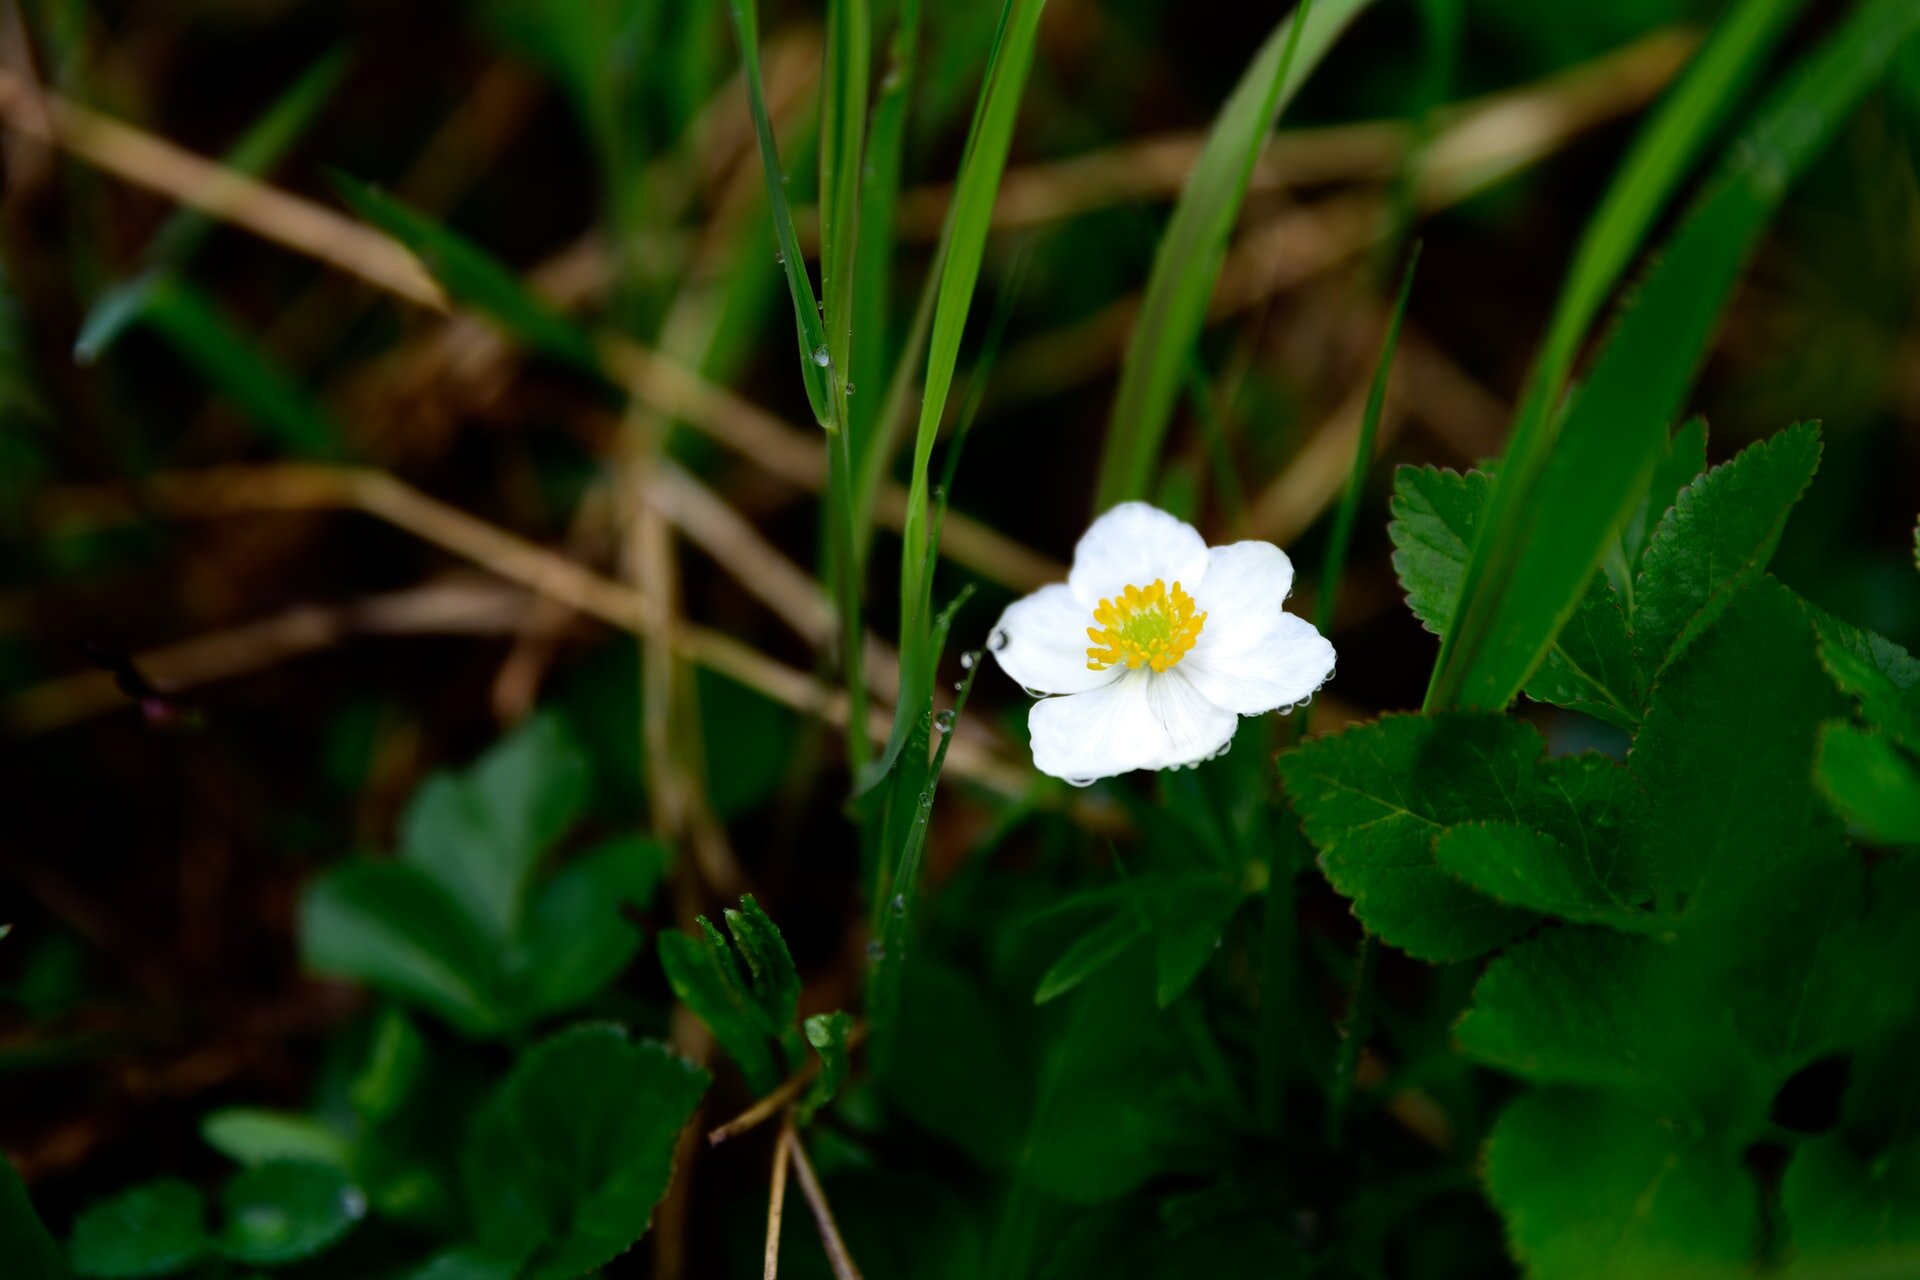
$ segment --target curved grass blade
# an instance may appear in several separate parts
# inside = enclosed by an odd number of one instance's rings
[[[1342,572],[1366,478],[1374,452],[1392,365],[1421,249],[1417,241],[1409,254],[1370,389],[1346,489],[1337,508],[1323,563],[1316,626],[1323,635],[1330,634]]]
[[[1572,610],[1667,444],[1668,423],[1678,416],[1727,298],[1751,248],[1795,177],[1815,158],[1920,21],[1920,0],[1869,0],[1798,67],[1735,146],[1620,320],[1613,338],[1564,414],[1558,441],[1530,474],[1503,466],[1426,699],[1426,707],[1503,708],[1526,681]],[[1545,447],[1517,437],[1510,451]]]
[[[1206,312],[1255,163],[1279,113],[1368,0],[1320,0],[1309,9],[1307,2],[1278,26],[1257,54],[1215,121],[1159,245],[1138,318],[1130,335],[1108,430],[1096,494],[1096,513],[1126,499],[1145,497],[1179,390],[1187,358],[1205,322]]]

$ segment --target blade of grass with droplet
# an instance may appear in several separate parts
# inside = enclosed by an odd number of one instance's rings
[[[171,215],[146,246],[142,273],[107,289],[95,301],[81,323],[73,354],[81,364],[90,364],[103,354],[142,313],[148,291],[159,273],[183,267],[212,229],[216,220],[198,208],[183,206]],[[340,84],[348,63],[347,51],[338,48],[321,57],[272,104],[221,159],[222,168],[238,175],[253,177],[271,170],[298,141]]]
[[[820,120],[819,167],[819,222],[826,339],[832,369],[844,375],[851,370],[852,311],[856,285],[861,181],[870,63],[870,16],[866,0],[829,0]],[[843,381],[837,388],[839,421],[847,421]]]
[[[1257,53],[1213,125],[1157,249],[1141,307],[1129,339],[1109,424],[1096,493],[1096,512],[1124,500],[1146,496],[1179,391],[1185,365],[1199,335],[1254,166],[1280,112],[1368,0],[1320,0],[1283,20]]]
[[[1408,256],[1364,410],[1348,482],[1335,513],[1323,563],[1316,623],[1321,634],[1330,636],[1340,584],[1352,532],[1374,451],[1395,353],[1422,245],[1416,241]]]
[[[1920,0],[1867,0],[1832,36],[1801,60],[1734,146],[1620,319],[1592,374],[1564,411],[1557,442],[1532,475],[1503,466],[1426,699],[1426,707],[1504,707],[1524,683],[1567,618],[1666,443],[1669,424],[1679,413],[1739,271],[1789,185],[1815,157],[1883,71],[1895,48],[1920,25]]]
[[[305,389],[245,336],[199,289],[170,274],[155,277],[142,312],[143,320],[189,361],[221,396],[230,401],[290,455],[331,461],[346,454],[342,431]]]
[[[820,307],[800,247],[785,189],[785,177],[766,100],[761,64],[756,0],[728,0],[728,9],[740,52],[749,102],[779,254],[792,299],[797,328],[801,374],[816,421],[830,429],[836,427],[829,349]]]

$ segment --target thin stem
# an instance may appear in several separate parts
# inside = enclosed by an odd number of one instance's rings
[[[1374,935],[1364,934],[1358,949],[1354,979],[1347,1012],[1342,1024],[1342,1037],[1338,1050],[1328,1099],[1327,1126],[1329,1143],[1337,1146],[1341,1140],[1345,1109],[1353,1091],[1359,1061],[1371,1029],[1371,1003],[1379,946]]]
[[[774,1149],[763,1273],[763,1280],[777,1280],[783,1211],[790,1155],[794,1138],[794,1131],[790,1123],[780,1128]]]
[[[716,1146],[751,1130],[772,1117],[788,1106],[815,1077],[820,1069],[820,1059],[813,1057],[789,1078],[737,1116],[707,1133],[709,1147]],[[854,1026],[847,1038],[847,1048],[850,1053],[864,1041],[867,1031],[865,1022]]]
[[[1276,1131],[1281,1123],[1287,1062],[1291,1045],[1292,999],[1294,990],[1295,902],[1295,852],[1299,836],[1290,819],[1283,819],[1271,856],[1264,923],[1257,1054],[1257,1118],[1263,1130]]]
[[[839,607],[839,645],[850,712],[845,729],[849,769],[857,774],[872,755],[872,744],[866,712],[868,702],[863,659],[864,633],[861,617],[862,575],[856,542],[850,433],[843,413],[839,427],[829,432],[829,519],[833,527],[836,595]],[[839,400],[844,408],[844,393]]]
[[[827,1200],[802,1143],[794,1129],[790,1113],[783,1123],[783,1132],[790,1144],[793,1165],[803,1194],[812,1212],[836,1280],[862,1280],[861,1273],[851,1257],[841,1236]]]

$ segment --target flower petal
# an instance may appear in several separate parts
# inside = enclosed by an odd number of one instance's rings
[[[1029,691],[1054,694],[1076,694],[1096,689],[1114,680],[1123,668],[1089,670],[1087,652],[1090,644],[1087,632],[1093,622],[1090,610],[1082,606],[1067,585],[1055,583],[1044,587],[1007,607],[990,634],[988,648],[1008,675]]]
[[[1068,583],[1088,613],[1104,598],[1114,598],[1127,585],[1145,586],[1160,578],[1170,586],[1178,581],[1191,595],[1209,569],[1206,542],[1195,529],[1168,513],[1141,501],[1119,504],[1095,520],[1077,544]]]
[[[1147,688],[1148,703],[1166,734],[1166,748],[1152,767],[1159,769],[1175,768],[1198,763],[1220,754],[1230,743],[1238,726],[1238,715],[1206,698],[1180,668],[1153,677]]]
[[[1202,695],[1219,706],[1241,714],[1257,714],[1300,703],[1331,677],[1336,659],[1332,645],[1307,622],[1283,611],[1283,602],[1292,584],[1292,567],[1285,553],[1270,543],[1248,541],[1212,549],[1203,589],[1194,593],[1197,606],[1208,614],[1199,639],[1178,668]]]
[[[1170,747],[1167,732],[1151,706],[1148,690],[1154,673],[1138,668],[1097,689],[1072,695],[1042,699],[1033,705],[1028,716],[1034,765],[1046,774],[1081,783],[1153,766]]]

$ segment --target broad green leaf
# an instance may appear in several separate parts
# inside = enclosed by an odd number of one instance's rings
[[[1909,1256],[1920,1243],[1920,1145],[1905,1142],[1870,1160],[1842,1135],[1834,1134],[1801,1145],[1788,1167],[1779,1192],[1792,1243],[1793,1264],[1785,1273],[1790,1277],[1821,1274],[1822,1266],[1843,1263],[1868,1263],[1877,1258]]]
[[[1247,896],[1244,887],[1209,875],[1164,877],[1134,886],[1150,925],[1155,959],[1157,1008],[1166,1009],[1191,986],[1220,947],[1229,922]]]
[[[1095,507],[1097,513],[1128,499],[1146,499],[1189,357],[1200,333],[1255,164],[1279,115],[1368,0],[1317,0],[1282,20],[1255,54],[1213,124],[1162,236],[1122,363],[1096,488]]]
[[[820,1066],[819,1073],[799,1108],[803,1122],[831,1101],[844,1081],[850,1068],[850,1039],[854,1026],[853,1018],[844,1012],[836,1011],[829,1014],[814,1015],[804,1020],[803,1029],[807,1040],[819,1056]]]
[[[1818,724],[1839,709],[1831,684],[1815,657],[1812,626],[1803,608],[1786,590],[1764,577],[1735,596],[1717,621],[1668,665],[1657,682],[1628,763],[1649,798],[1648,838],[1659,889],[1690,913],[1734,910],[1748,889],[1785,864],[1836,856],[1838,832],[1811,786]]]
[[[1733,594],[1764,570],[1784,529],[1789,514],[1811,481],[1822,451],[1816,424],[1800,424],[1746,449],[1729,462],[1705,473],[1680,492],[1675,504],[1660,520],[1645,549],[1634,591],[1634,647],[1641,666],[1649,678],[1710,621]]]
[[[303,964],[313,972],[361,981],[399,999],[421,1005],[469,1034],[491,1034],[500,1029],[501,1019],[492,986],[495,958],[490,942],[440,884],[415,867],[389,862],[349,862],[331,869],[309,888],[302,901],[300,930]]]
[[[513,937],[522,916],[528,884],[542,855],[574,822],[586,802],[589,784],[587,760],[556,717],[538,716],[512,732],[464,772],[435,774],[415,795],[402,821],[400,857],[436,879],[469,915],[475,926],[498,944]]]
[[[352,1155],[350,1142],[338,1132],[305,1115],[248,1108],[230,1108],[208,1114],[201,1121],[201,1135],[208,1145],[243,1166],[251,1167],[275,1161],[296,1161],[348,1169]]]
[[[592,336],[530,291],[520,276],[473,242],[382,191],[337,172],[331,178],[345,200],[361,217],[407,247],[453,300],[482,314],[529,349],[597,375],[600,367]]]
[[[1868,0],[1825,42],[1805,57],[1739,141],[1624,313],[1589,377],[1567,407],[1556,444],[1545,427],[1516,432],[1468,566],[1455,625],[1445,637],[1426,705],[1503,708],[1540,662],[1639,498],[1667,442],[1667,425],[1678,415],[1727,297],[1755,240],[1796,176],[1815,159],[1920,19],[1916,0]],[[1557,391],[1549,387],[1537,422],[1544,423]]]
[[[288,454],[309,459],[334,460],[345,456],[344,435],[313,392],[300,386],[269,354],[240,330],[206,294],[184,280],[169,276],[156,279],[147,293],[142,319],[172,345],[215,389]]]
[[[1873,843],[1889,845],[1920,844],[1920,767],[1886,736],[1834,720],[1822,726],[1815,772],[1822,789],[1851,827]]]
[[[504,980],[522,1017],[537,1018],[572,1008],[595,996],[627,967],[642,947],[643,933],[626,915],[651,903],[666,869],[667,849],[650,839],[630,837],[613,840],[569,862],[536,894],[519,939],[506,955]]]
[[[1622,530],[1620,538],[1621,555],[1617,564],[1609,559],[1608,571],[1617,593],[1630,591],[1649,537],[1675,505],[1680,492],[1706,470],[1707,425],[1703,419],[1695,417],[1674,432],[1663,457],[1656,465],[1644,497],[1636,506]]]
[[[1279,760],[1287,791],[1319,853],[1319,863],[1336,890],[1353,900],[1353,912],[1372,933],[1415,956],[1436,961],[1463,959],[1497,947],[1530,927],[1536,913],[1502,904],[1469,888],[1434,859],[1434,839],[1450,827],[1471,823],[1516,822],[1580,849],[1618,829],[1627,794],[1611,765],[1576,757],[1547,760],[1539,733],[1523,723],[1485,714],[1450,713],[1432,717],[1394,716],[1307,743]]]
[[[745,895],[739,909],[727,909],[723,916],[747,968],[752,995],[768,1026],[784,1031],[794,1019],[801,990],[801,982],[783,936],[752,895]]]
[[[1759,1191],[1736,1149],[1607,1095],[1550,1090],[1530,1094],[1509,1107],[1496,1124],[1485,1158],[1488,1190],[1506,1220],[1510,1246],[1531,1275],[1547,1280],[1702,1280],[1752,1275],[1759,1236]]]
[[[141,1185],[88,1208],[77,1218],[69,1246],[70,1263],[78,1275],[96,1277],[140,1277],[173,1275],[190,1268],[206,1254],[209,1244],[206,1233],[204,1198],[198,1190],[175,1179]]]
[[[1035,1004],[1045,1004],[1075,989],[1085,980],[1120,958],[1146,933],[1147,923],[1130,903],[1100,922],[1076,939],[1044,975],[1033,996]]]
[[[1397,547],[1392,560],[1413,611],[1427,629],[1444,638],[1449,632],[1473,542],[1493,489],[1493,476],[1479,470],[1464,474],[1433,468],[1401,467],[1396,473],[1389,535]],[[1593,715],[1631,732],[1638,723],[1640,704],[1632,647],[1620,602],[1606,578],[1593,577],[1575,615],[1557,638],[1526,690],[1530,697]]]
[[[640,1239],[672,1176],[674,1144],[705,1091],[707,1074],[655,1043],[634,1041],[612,1026],[584,1026],[560,1033],[524,1053],[477,1118],[463,1163],[469,1208],[482,1245],[502,1256],[524,1259],[521,1280],[568,1280],[605,1265]]]
[[[1448,829],[1434,843],[1436,863],[1492,899],[1576,922],[1603,923],[1626,929],[1652,927],[1659,919],[1644,909],[1652,893],[1652,873],[1645,863],[1645,847],[1636,834],[1617,822],[1590,832],[1583,847],[1573,847],[1548,834],[1511,822],[1470,823]]]
[[[337,1242],[366,1214],[366,1195],[337,1166],[278,1160],[247,1169],[231,1178],[220,1192],[223,1224],[215,1244],[223,1255],[246,1264],[272,1266],[294,1262],[313,1256]]]
[[[756,1003],[724,937],[704,917],[700,919],[701,936],[696,937],[676,931],[663,932],[657,942],[663,969],[676,998],[699,1018],[740,1069],[756,1096],[768,1093],[780,1082],[780,1066],[769,1044],[781,1029],[769,1025],[761,1007]]]

